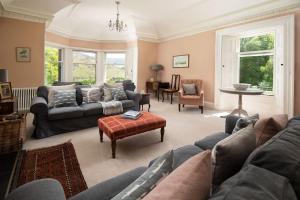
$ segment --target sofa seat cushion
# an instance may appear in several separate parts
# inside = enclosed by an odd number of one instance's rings
[[[221,186],[218,192],[214,193],[210,200],[246,200],[250,199],[261,200],[296,200],[297,198],[289,181],[289,180],[284,177],[272,172],[262,168],[257,167],[252,165],[249,165],[234,176],[224,182]]]
[[[99,115],[103,114],[103,109],[101,104],[99,103],[90,103],[86,104],[83,104],[80,106],[83,110],[84,111],[84,115],[87,116]]]
[[[84,112],[82,108],[78,106],[73,106],[75,107],[65,107],[55,108],[49,109],[48,114],[49,121],[50,120],[57,120],[66,119],[82,117],[84,113]]]
[[[123,108],[124,109],[130,108],[135,106],[134,101],[132,100],[123,100],[121,101]]]
[[[222,132],[218,133],[217,133],[207,136],[204,138],[200,140],[195,142],[194,144],[198,147],[204,150],[208,150],[208,149],[212,150],[215,145],[220,141],[228,137],[229,135],[230,137],[230,134]]]

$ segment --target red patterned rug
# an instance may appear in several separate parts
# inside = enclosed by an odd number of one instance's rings
[[[33,150],[27,151],[24,156],[19,177],[18,182],[18,186],[34,180],[45,178],[52,178],[58,180],[62,184],[67,198],[75,195],[88,188],[81,171],[76,155],[75,150],[71,142],[66,143],[55,146]]]

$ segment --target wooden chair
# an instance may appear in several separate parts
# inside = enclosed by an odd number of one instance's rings
[[[187,80],[182,80],[180,86],[181,84],[181,88],[179,92],[178,101],[178,105],[179,113],[181,110],[181,103],[184,108],[184,105],[195,105],[199,106],[199,109],[201,109],[201,113],[203,114],[204,104],[204,98],[203,85],[202,80],[196,79],[185,79]],[[194,83],[196,87],[196,95],[185,95],[183,89],[182,85],[185,84],[192,84]]]
[[[171,95],[171,105],[173,101],[173,94],[178,92],[179,91],[180,83],[180,75],[176,74],[173,74],[171,80],[170,87],[165,89],[161,89],[162,99],[163,103],[164,101],[164,95],[166,92],[168,96]]]

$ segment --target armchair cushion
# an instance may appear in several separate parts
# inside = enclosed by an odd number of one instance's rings
[[[190,84],[182,84],[183,89],[184,93],[184,95],[195,95],[197,94],[196,87],[194,83]]]

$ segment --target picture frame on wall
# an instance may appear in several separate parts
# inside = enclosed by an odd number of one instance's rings
[[[0,99],[8,99],[13,97],[12,91],[11,82],[1,82],[0,85]]]
[[[31,62],[31,49],[28,47],[16,47],[16,61],[19,62]]]
[[[173,56],[173,68],[188,68],[189,66],[189,54],[184,54],[186,55],[179,55]]]

